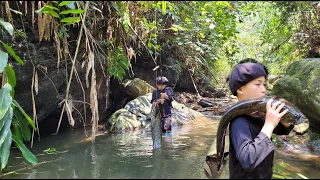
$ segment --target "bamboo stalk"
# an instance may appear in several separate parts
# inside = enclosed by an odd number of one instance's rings
[[[31,1],[32,9],[32,26],[34,29],[34,21],[35,23],[34,18],[35,4],[35,2],[33,1]]]

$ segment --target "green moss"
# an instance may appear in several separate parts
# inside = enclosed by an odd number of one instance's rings
[[[296,106],[311,122],[311,126],[316,127],[320,124],[320,119],[318,118],[320,115],[320,79],[320,59],[311,59],[309,60],[302,60],[296,61],[289,66],[285,75],[278,80],[274,85],[272,90],[272,94],[280,98],[285,98]],[[320,127],[318,129],[320,132]]]

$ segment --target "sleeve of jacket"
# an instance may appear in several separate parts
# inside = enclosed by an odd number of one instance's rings
[[[275,148],[271,140],[267,137],[268,136],[261,131],[256,137],[252,137],[247,119],[244,117],[236,117],[230,125],[230,134],[232,142],[231,142],[235,150],[236,156],[239,161],[244,169],[249,172],[253,171]]]
[[[174,95],[173,91],[171,87],[167,87],[166,90],[167,91],[165,91],[169,98],[168,100],[173,101]]]
[[[279,135],[288,135],[290,132],[294,127],[294,125],[290,125],[290,127],[288,127],[288,128],[284,126],[280,121],[279,123],[274,130],[273,133]]]
[[[156,90],[154,90],[152,94],[151,104],[156,101]]]

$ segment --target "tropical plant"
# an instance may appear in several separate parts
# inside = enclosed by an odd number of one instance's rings
[[[30,141],[31,135],[30,130],[27,123],[24,119],[25,118],[32,127],[36,130],[35,124],[33,120],[27,115],[23,109],[15,99],[14,101],[14,88],[16,84],[16,78],[15,73],[13,69],[8,63],[8,54],[0,49],[0,73],[2,73],[2,86],[0,90],[0,148],[1,166],[1,170],[6,167],[10,154],[10,148],[14,140],[16,147],[18,147],[21,152],[24,159],[33,164],[37,164],[37,159],[26,147],[23,143],[23,141]],[[10,46],[5,43],[1,41],[2,47],[4,47],[9,54],[19,63],[22,65],[24,64],[20,57],[16,55],[14,51]],[[9,23],[0,18],[0,23],[7,31],[10,35],[14,35],[13,34],[14,27]]]

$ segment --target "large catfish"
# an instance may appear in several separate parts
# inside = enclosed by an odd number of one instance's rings
[[[153,104],[152,102],[151,113],[151,127],[152,135],[153,145],[153,149],[156,149],[161,147],[162,143],[162,134],[161,123],[159,107],[157,103],[155,101]]]
[[[263,118],[266,114],[266,105],[270,98],[264,98],[252,99],[239,102],[227,109],[227,110],[223,115],[219,123],[218,129],[215,142],[216,146],[216,154],[206,156],[205,168],[205,172],[208,177],[213,178],[217,178],[220,174],[226,162],[227,161],[223,159],[228,156],[228,152],[224,153],[225,143],[225,138],[227,129],[231,121],[236,117],[242,115],[248,115],[255,118],[265,119]],[[302,118],[302,114],[299,110],[295,109],[293,105],[286,101],[283,110],[288,108],[288,112],[281,118],[280,122],[288,123],[295,125],[302,123],[303,119]],[[279,100],[274,99],[271,104],[275,104],[274,103]]]

